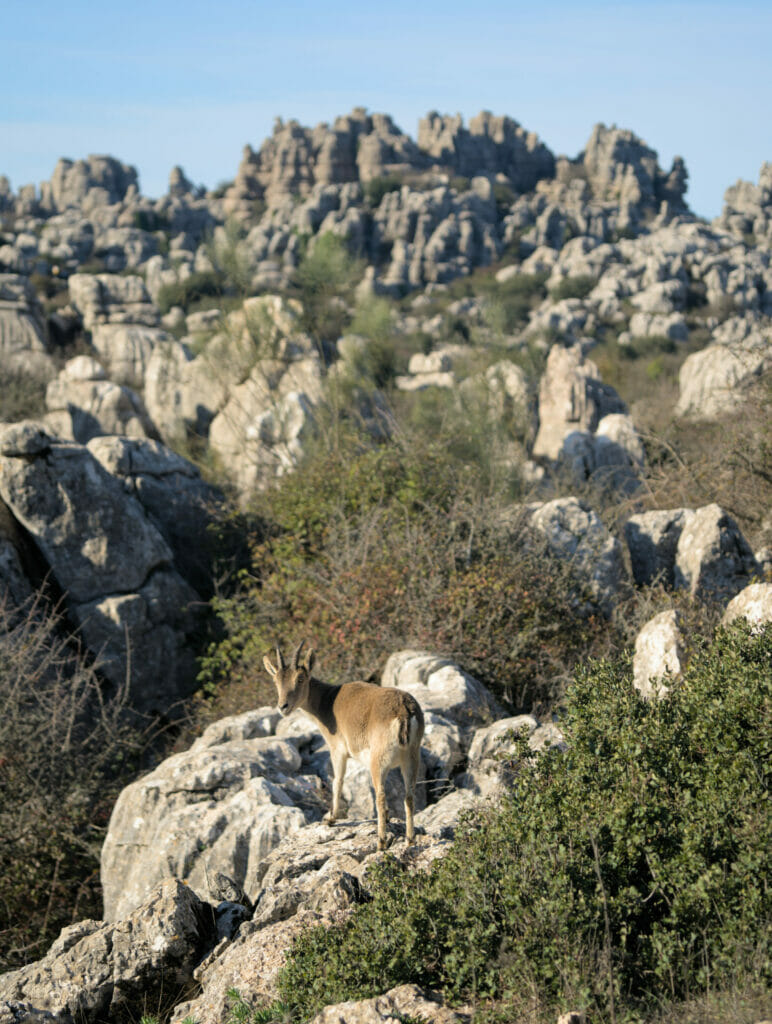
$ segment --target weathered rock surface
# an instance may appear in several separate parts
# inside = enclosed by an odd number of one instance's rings
[[[683,530],[694,514],[692,510],[685,509],[657,510],[632,515],[625,525],[624,532],[630,554],[633,577],[637,585],[650,585],[658,580],[670,588],[675,584],[675,565],[677,548]]]
[[[17,274],[0,273],[0,361],[5,370],[20,370],[46,380],[54,375],[54,364],[47,350],[43,317],[35,291],[27,277]]]
[[[760,169],[758,185],[741,180],[726,190],[724,197],[724,206],[721,216],[715,220],[715,225],[728,231],[749,244],[772,243],[772,163],[766,161]]]
[[[311,1020],[310,1024],[388,1024],[408,1018],[427,1022],[427,1024],[464,1024],[472,1019],[471,1009],[456,1010],[445,1006],[440,995],[423,990],[413,984],[400,986],[372,999],[357,1001],[352,1000],[326,1007]]]
[[[131,389],[107,380],[105,372],[101,365],[89,356],[81,355],[69,361],[55,378],[49,382],[46,391],[46,405],[48,409],[45,421],[52,434],[64,440],[73,440],[84,445],[97,436],[118,434],[136,438],[153,437],[156,433],[140,396]]]
[[[54,1020],[61,1024],[104,1021],[135,1022],[145,1010],[162,1006],[192,982],[194,968],[214,942],[214,916],[211,907],[201,902],[192,890],[177,879],[170,879],[152,893],[131,915],[116,923],[83,921],[64,929],[44,959],[0,977],[0,1012],[6,1020],[26,1019],[12,1016],[17,1005],[21,1014],[29,1012],[34,1020]],[[44,1012],[54,1015],[49,1018],[37,1015]]]
[[[595,512],[587,509],[574,496],[530,506],[530,525],[544,537],[552,554],[571,563],[575,570],[579,581],[586,580],[592,597],[606,613],[610,612],[615,597],[623,583],[623,568],[620,544],[609,532]]]
[[[633,665],[633,685],[647,699],[657,699],[663,697],[668,691],[670,681],[676,679],[681,673],[684,661],[683,640],[678,613],[673,609],[658,614],[645,624],[636,638]]]
[[[100,656],[103,671],[117,686],[123,683],[130,662],[130,689],[135,704],[140,710],[167,709],[192,686],[192,655],[186,639],[194,624],[185,608],[199,597],[174,569],[172,551],[136,499],[83,446],[53,439],[41,425],[27,421],[5,429],[0,436],[0,494],[17,522],[37,546],[53,578],[66,597],[69,613],[80,627],[88,648]]]
[[[131,275],[124,276],[104,273],[94,275],[79,273],[69,277],[68,285],[72,304],[82,317],[85,330],[90,330],[101,324],[137,324],[154,327],[158,324],[160,316],[158,308],[152,303],[142,278]]]
[[[685,524],[678,541],[674,573],[674,583],[703,598],[725,601],[733,597],[748,584],[751,576],[758,572],[758,567],[750,547],[733,519],[715,503],[696,510]]]
[[[754,583],[744,588],[729,602],[722,619],[722,623],[726,625],[741,617],[746,619],[752,626],[759,626],[772,621],[772,583]]]

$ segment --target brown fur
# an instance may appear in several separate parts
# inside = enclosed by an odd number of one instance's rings
[[[359,681],[336,685],[327,684],[311,675],[315,654],[309,650],[303,663],[299,662],[302,642],[287,666],[277,648],[277,667],[265,656],[264,666],[276,685],[279,709],[284,716],[299,706],[315,719],[330,749],[333,771],[333,803],[329,818],[332,822],[340,817],[340,794],[348,758],[369,750],[371,775],[376,797],[379,849],[386,848],[386,810],[384,780],[390,769],[400,767],[405,784],[406,833],[408,844],[414,839],[413,817],[415,786],[420,758],[420,745],[424,730],[424,718],[419,704],[412,695],[399,690]],[[411,721],[416,724],[411,738]]]

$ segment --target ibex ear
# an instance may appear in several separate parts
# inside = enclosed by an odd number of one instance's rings
[[[268,656],[264,656],[263,661],[264,666],[267,672],[271,678],[275,677],[278,671],[278,670],[271,662]]]
[[[313,649],[309,649],[306,655],[305,662],[305,667],[308,674],[310,675],[312,671],[313,666],[315,662],[315,653]]]

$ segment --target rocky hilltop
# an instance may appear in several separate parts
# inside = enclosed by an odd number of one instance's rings
[[[761,404],[772,367],[772,163],[762,166],[758,183],[739,182],[726,190],[724,211],[712,224],[697,218],[686,205],[687,169],[679,157],[663,169],[654,150],[629,130],[597,124],[577,156],[557,155],[510,117],[483,112],[468,122],[431,111],[412,140],[387,116],[357,108],[328,126],[279,121],[260,148],[246,147],[232,182],[212,193],[193,185],[178,166],[158,200],[142,195],[136,170],[106,155],[58,162],[49,182],[14,190],[0,177],[0,605],[10,629],[40,591],[59,606],[109,693],[126,689],[134,712],[172,721],[196,687],[196,660],[214,590],[213,541],[254,498],[294,470],[319,434],[355,423],[367,448],[400,436],[400,415],[430,423],[438,407],[460,424],[483,422],[487,461],[517,495],[488,530],[517,555],[531,548],[572,569],[571,613],[583,622],[609,623],[622,599],[652,589],[759,623],[771,618],[772,518],[758,509],[741,524],[731,512],[731,473],[755,459],[746,452],[729,468],[730,484],[700,476],[700,501],[657,502],[658,417],[693,433],[740,419]],[[273,999],[285,950],[305,923],[340,921],[368,896],[367,869],[377,861],[368,771],[351,767],[344,790],[352,821],[332,830],[321,824],[332,768],[312,723],[264,707],[220,720],[121,792],[101,852],[104,920],[73,923],[38,962],[0,977],[0,1022],[135,1020],[173,987],[171,1020],[226,1020],[229,988],[257,1001]],[[421,871],[446,852],[462,811],[508,785],[496,753],[512,729],[525,729],[532,751],[561,750],[564,736],[548,716],[513,715],[461,665],[430,650],[392,650],[380,681],[414,693],[426,715],[417,849],[393,847],[404,870]],[[648,618],[635,643],[634,684],[647,698],[664,696],[683,668],[689,625],[671,608]],[[361,1004],[329,1009],[318,1020],[470,1019],[412,985]],[[638,365],[644,389],[640,399],[623,370]],[[399,783],[390,794],[391,809],[400,813]],[[663,379],[656,413],[646,407]]]

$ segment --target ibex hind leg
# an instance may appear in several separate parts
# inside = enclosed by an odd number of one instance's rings
[[[385,783],[387,771],[381,751],[374,751],[371,756],[371,776],[375,794],[377,818],[378,850],[385,850],[388,844],[388,822]]]
[[[408,845],[413,843],[415,836],[414,826],[415,790],[418,774],[420,751],[408,748],[403,756],[400,766],[405,788],[405,805],[406,841]]]

